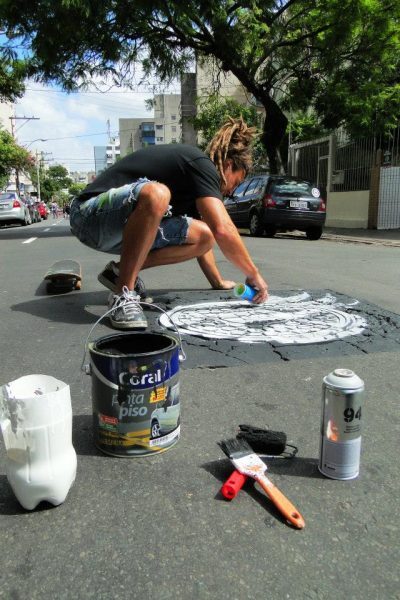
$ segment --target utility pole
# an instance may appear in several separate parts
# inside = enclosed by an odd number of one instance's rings
[[[36,162],[37,182],[37,198],[40,203],[41,200],[40,181],[40,166],[38,157],[39,155],[38,150],[36,150]]]
[[[21,127],[27,122],[31,120],[40,120],[40,118],[34,117],[25,117],[11,116],[13,117],[9,117],[9,118],[11,122],[11,133],[14,140],[15,142],[16,140],[15,121],[18,120],[23,120],[26,122],[21,125]],[[15,179],[18,196],[20,193],[20,187],[19,172],[18,168],[15,168]]]

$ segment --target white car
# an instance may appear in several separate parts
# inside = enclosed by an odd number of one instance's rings
[[[29,225],[32,221],[28,206],[21,199],[16,192],[4,192],[0,194],[0,223],[19,223],[22,225]]]
[[[168,390],[166,399],[160,407],[154,410],[151,416],[151,438],[154,439],[173,431],[178,426],[180,414],[179,391],[179,383]]]

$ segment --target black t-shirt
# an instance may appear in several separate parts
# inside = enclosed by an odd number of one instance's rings
[[[197,212],[195,202],[197,198],[209,196],[221,199],[223,198],[220,190],[220,178],[215,166],[209,158],[196,147],[182,144],[171,144],[169,145],[157,145],[144,148],[124,157],[98,176],[95,180],[84,189],[79,196],[79,200],[83,201],[109,190],[131,183],[142,177],[165,184],[171,192],[172,215],[180,215],[197,216]]]

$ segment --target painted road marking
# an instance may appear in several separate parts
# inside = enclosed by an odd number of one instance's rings
[[[37,237],[32,237],[34,238],[30,238],[26,240],[23,242],[21,243],[25,244],[28,244],[38,239]]]
[[[44,232],[50,231],[50,228],[46,228],[45,230],[44,228]]]

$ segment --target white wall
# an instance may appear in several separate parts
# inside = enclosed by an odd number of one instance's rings
[[[368,229],[369,190],[365,191],[341,192],[329,192],[327,199],[327,213],[326,226],[330,227],[357,228]]]

